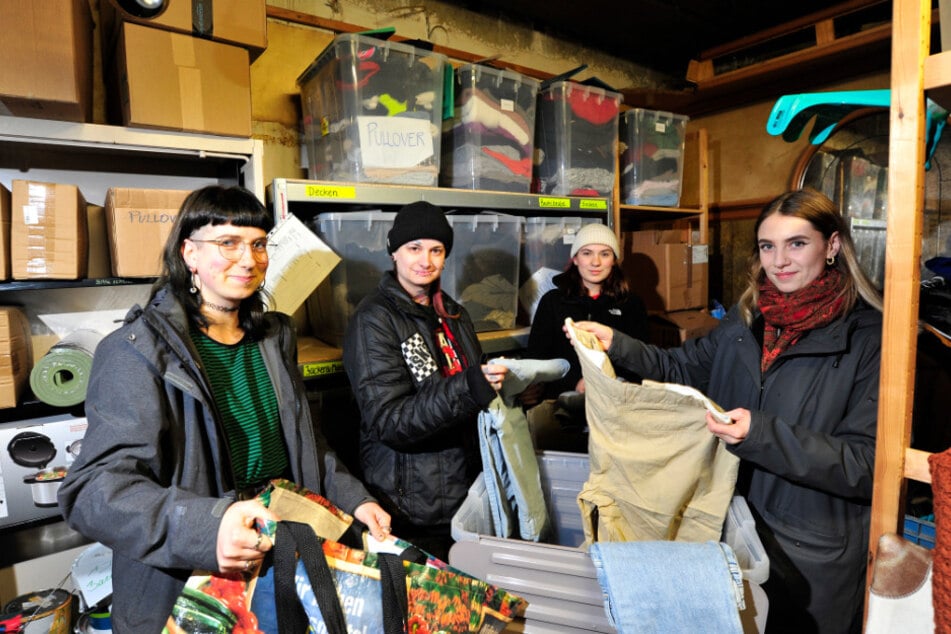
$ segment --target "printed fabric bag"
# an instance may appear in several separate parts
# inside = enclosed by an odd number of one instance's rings
[[[309,624],[312,631],[344,634],[357,632],[395,634],[403,633],[490,634],[501,632],[516,615],[523,614],[527,601],[451,567],[403,540],[391,536],[381,543],[368,537],[370,550],[359,550],[320,537],[294,523],[281,521],[278,526],[275,544],[275,593],[278,598],[278,619],[282,631],[304,632]]]
[[[196,571],[190,578],[173,609],[163,634],[233,633],[238,634],[300,633],[310,631],[346,634],[358,632],[472,633],[487,634],[501,631],[514,616],[525,611],[526,601],[455,569],[392,535],[380,543],[364,532],[364,551],[339,543],[352,524],[352,518],[319,495],[285,480],[275,480],[258,498],[281,518],[280,522],[262,522],[257,528],[275,544],[262,565],[248,573],[225,574]]]
[[[261,633],[258,616],[251,611],[252,598],[257,584],[259,569],[244,573],[225,573],[194,571],[174,605],[162,634],[191,634],[220,633],[251,634]],[[316,533],[331,539],[340,539],[352,524],[353,518],[319,495],[286,480],[274,480],[257,498],[280,517],[307,525]],[[258,528],[271,539],[275,539],[276,525],[272,522]]]

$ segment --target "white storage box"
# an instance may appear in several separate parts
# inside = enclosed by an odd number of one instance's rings
[[[519,595],[529,601],[524,624],[524,632],[615,632],[605,614],[602,594],[594,566],[586,550],[578,548],[584,541],[581,514],[576,498],[589,474],[587,454],[546,451],[538,453],[541,482],[554,532],[555,545],[495,537],[483,477],[479,476],[470,489],[468,496],[453,518],[451,528],[454,543],[450,551],[449,564]],[[734,497],[727,514],[722,540],[733,548],[750,590],[747,596],[747,610],[741,614],[745,629],[762,630],[768,603],[760,586],[768,577],[769,562],[755,529],[755,523],[743,497]],[[755,625],[746,626],[755,619]]]
[[[310,179],[433,186],[438,182],[445,56],[406,44],[381,40],[357,34],[340,34],[297,79],[301,96],[304,140],[307,150],[308,172]]]
[[[626,146],[621,153],[621,189],[622,203],[645,206],[668,206],[675,207],[679,205],[682,188],[684,150],[687,116],[660,111],[633,108],[623,114],[620,125],[620,138]]]
[[[383,273],[392,269],[393,263],[386,249],[386,238],[396,216],[395,212],[369,211],[320,213],[311,227],[319,237],[331,247],[342,259],[306,302],[308,317],[314,336],[334,346],[341,346],[347,324],[360,301],[376,289]]]
[[[535,110],[539,81],[513,71],[496,69],[475,64],[465,64],[455,70],[455,105],[453,118],[444,122],[440,184],[444,186],[469,189],[528,193],[530,189],[535,128]]]
[[[484,213],[472,215],[446,215],[454,234],[454,244],[441,278],[442,289],[465,307],[473,321],[477,332],[510,329],[515,327],[518,304],[518,283],[520,248],[524,218],[497,213]]]
[[[619,109],[622,98],[621,94],[571,81],[560,81],[540,90],[536,110],[535,160],[532,192],[565,196],[611,196],[615,185]]]
[[[554,276],[564,271],[570,262],[570,253],[574,238],[580,228],[586,224],[602,222],[599,218],[593,217],[532,217],[526,218],[521,256],[519,284],[519,306],[525,324],[530,325],[541,296],[554,287],[551,281]]]

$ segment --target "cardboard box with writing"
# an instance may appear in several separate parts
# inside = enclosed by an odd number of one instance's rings
[[[706,307],[708,302],[708,245],[691,243],[691,235],[688,229],[637,231],[624,234],[625,240],[630,245],[621,265],[633,290],[644,302],[650,312],[667,312]]]
[[[241,137],[250,137],[251,131],[250,63],[246,49],[187,35],[125,22],[122,27],[115,54],[107,74],[110,88],[107,100],[110,120],[127,126],[163,129]]]
[[[34,279],[81,279],[87,276],[87,250],[88,246],[87,205],[81,192],[75,185],[50,183],[24,180],[13,180],[11,219],[11,266],[13,278],[17,280]]]
[[[11,192],[0,184],[0,280],[9,280],[11,273],[10,251],[9,247],[10,243],[11,199]]]
[[[104,36],[115,39],[123,22],[130,22],[186,34],[195,34],[205,38],[238,46],[248,49],[254,59],[267,48],[266,7],[265,0],[168,0],[166,9],[154,18],[141,18],[118,11],[109,0],[104,0],[99,3]]]
[[[667,313],[651,315],[649,323],[649,340],[655,345],[666,348],[679,346],[687,340],[705,335],[717,327],[720,321],[713,317],[705,310],[684,310]]]
[[[3,0],[0,4],[0,101],[0,114],[82,122],[92,121],[93,97],[93,23],[88,0]]]
[[[0,408],[16,407],[32,368],[32,353],[30,327],[26,316],[19,308],[3,306],[0,310]]]
[[[155,277],[161,274],[162,250],[183,202],[190,191],[181,190],[109,188],[106,199],[106,223],[108,230],[113,275],[120,277]]]

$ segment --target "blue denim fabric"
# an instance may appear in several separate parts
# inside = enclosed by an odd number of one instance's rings
[[[741,569],[732,550],[728,545],[712,541],[704,542],[640,541],[636,542],[599,542],[591,545],[589,550],[604,596],[606,613],[620,634],[667,634],[679,632],[703,632],[707,634],[742,634],[742,627],[739,612],[744,607]]]
[[[551,526],[541,487],[538,464],[525,413],[515,399],[527,386],[536,381],[549,381],[565,376],[570,365],[564,359],[542,360],[492,359],[488,363],[505,365],[508,369],[500,394],[478,417],[480,448],[483,464],[483,474],[496,537],[510,537],[514,535],[514,523],[517,516],[518,538],[537,542],[546,536]]]
[[[267,634],[278,634],[278,626],[275,603],[274,574],[272,565],[265,565],[260,572],[255,585],[250,608],[258,620],[258,629]]]

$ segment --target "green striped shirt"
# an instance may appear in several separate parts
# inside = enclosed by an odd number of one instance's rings
[[[233,345],[219,343],[196,329],[191,329],[190,335],[202,360],[225,431],[238,489],[253,486],[284,475],[288,465],[288,458],[280,426],[277,398],[257,343],[245,339]]]

